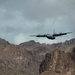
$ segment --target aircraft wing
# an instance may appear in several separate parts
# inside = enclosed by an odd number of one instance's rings
[[[71,33],[73,32],[69,32],[65,33],[53,34],[54,38],[55,37],[66,35]]]
[[[33,37],[46,37],[46,35],[30,35]]]

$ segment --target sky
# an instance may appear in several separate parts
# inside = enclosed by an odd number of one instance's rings
[[[44,43],[48,43],[50,44],[60,42],[65,42],[63,41],[68,40],[75,37],[75,8],[75,0],[0,0],[0,38],[1,38],[5,39],[11,43],[15,44],[19,44],[23,42],[26,42],[30,40],[35,40],[37,42]],[[52,34],[53,32],[54,29],[56,33],[65,32],[74,32],[71,34],[69,34],[65,36],[56,38],[55,40],[50,40],[46,38],[40,38],[34,37],[30,37],[30,35],[39,34]]]

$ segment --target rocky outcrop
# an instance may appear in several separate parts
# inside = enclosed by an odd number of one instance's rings
[[[74,69],[75,55],[75,41],[74,41],[75,39],[70,39],[72,40],[67,41],[64,43],[60,43],[49,45],[51,44],[41,44],[32,40],[31,41],[22,43],[18,45],[11,44],[5,40],[0,38],[0,75],[39,75],[39,73],[44,75],[52,73],[51,74],[51,75],[55,74],[54,75],[61,73],[60,74],[64,73],[64,74],[71,73],[72,70],[72,74],[74,73]],[[39,67],[40,64],[40,69]],[[67,68],[69,67],[70,69]]]
[[[57,49],[51,52],[46,54],[45,57],[45,58],[40,65],[39,71],[40,75],[75,75],[75,47],[72,52],[68,52],[66,53],[63,51],[57,50]]]

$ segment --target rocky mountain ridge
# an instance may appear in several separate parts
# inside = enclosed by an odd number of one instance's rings
[[[41,44],[38,42],[36,42],[32,40],[31,41],[22,43],[18,45],[11,44],[5,40],[0,38],[0,75],[39,75],[40,72],[42,75],[41,69],[42,70],[40,67],[40,63],[41,65],[44,59],[45,61],[46,56],[44,56],[48,54],[49,55],[48,53],[56,52],[57,51],[53,51],[56,49],[61,51],[58,51],[58,53],[62,53],[60,52],[63,51],[67,53],[68,52],[72,52],[72,51],[75,46],[75,38],[74,38],[63,43],[51,44],[53,45],[49,44]],[[46,69],[44,71],[47,69],[49,68],[44,68]],[[63,60],[65,58],[64,56]],[[74,59],[74,56],[73,57]],[[39,70],[40,68],[40,71]]]
[[[73,48],[72,52],[66,52],[58,50],[57,49],[51,52],[46,54],[45,58],[40,65],[39,72],[41,75],[75,75],[75,48]]]

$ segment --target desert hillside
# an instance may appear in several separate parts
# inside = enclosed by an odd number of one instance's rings
[[[58,50],[57,49],[51,52],[46,54],[45,57],[45,58],[40,65],[39,71],[40,75],[75,75],[75,48],[73,48],[72,52],[66,52]]]
[[[60,74],[65,75],[75,75],[75,52],[74,54],[75,50],[75,38],[74,38],[70,40],[68,40],[63,43],[61,42],[62,43],[52,44],[41,44],[38,42],[33,41],[33,40],[26,42],[22,43],[18,45],[11,44],[7,41],[1,38],[0,39],[0,75],[40,75],[38,74],[45,75],[58,75],[58,74],[62,75]]]

